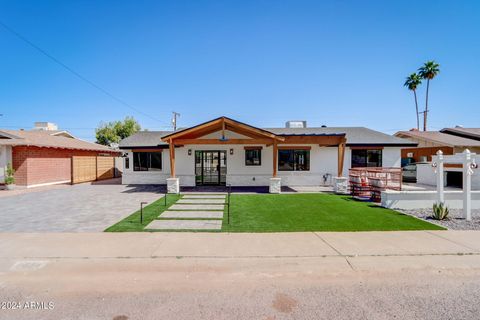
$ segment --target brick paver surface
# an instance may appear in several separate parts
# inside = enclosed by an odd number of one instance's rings
[[[162,196],[158,186],[128,186],[119,184],[119,179],[113,179],[110,184],[106,181],[96,184],[82,184],[57,188],[38,189],[33,192],[27,192],[12,196],[0,197],[0,232],[100,232],[127,216],[138,210],[142,201],[150,203],[158,199]]]

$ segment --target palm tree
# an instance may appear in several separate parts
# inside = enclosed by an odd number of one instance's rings
[[[426,103],[424,113],[424,131],[428,130],[427,129],[428,106],[429,90],[429,84],[430,80],[437,76],[440,71],[439,66],[435,61],[427,61],[423,66],[418,69],[418,73],[420,77],[427,80],[426,99]]]
[[[413,73],[407,77],[405,81],[404,86],[408,88],[409,90],[413,91],[415,99],[416,113],[417,126],[417,130],[419,130],[419,114],[417,97],[416,92],[417,87],[421,84],[422,80],[422,79],[417,73]]]

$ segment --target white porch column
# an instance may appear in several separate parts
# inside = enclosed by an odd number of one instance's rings
[[[471,175],[473,174],[472,165],[472,159],[470,151],[467,148],[463,153],[464,157],[463,168],[463,210],[464,216],[468,222],[471,220]]]
[[[179,178],[167,178],[167,193],[172,194],[178,194],[180,193]]]
[[[334,178],[334,193],[339,194],[347,194],[349,193],[348,182],[348,178],[339,176]]]
[[[437,156],[436,167],[435,166],[437,177],[436,175],[437,193],[437,202],[440,203],[444,203],[444,158],[443,153],[440,149],[436,152]]]
[[[270,193],[277,193],[277,194],[281,193],[281,178],[270,178],[269,194]]]

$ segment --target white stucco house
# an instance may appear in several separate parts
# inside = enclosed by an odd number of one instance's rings
[[[401,167],[401,148],[416,146],[416,143],[362,127],[324,127],[308,128],[305,121],[289,122],[282,128],[259,128],[225,117],[221,117],[192,127],[174,132],[160,131],[141,131],[121,141],[119,147],[124,153],[123,184],[167,184],[173,192],[180,186],[227,185],[236,186],[279,186],[308,186],[331,185],[335,176],[346,176],[350,167]]]

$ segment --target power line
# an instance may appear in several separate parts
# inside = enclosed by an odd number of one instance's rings
[[[41,48],[16,31],[12,28],[7,25],[2,21],[0,21],[0,25],[12,34],[41,53],[54,62],[62,67],[66,70],[74,75],[81,80],[85,82],[109,97],[121,104],[155,121],[162,122],[162,121],[142,111],[131,105],[122,99],[117,97],[102,87],[93,82],[70,67]]]

